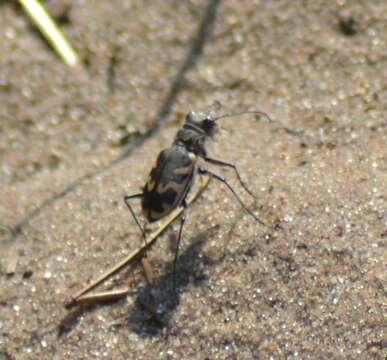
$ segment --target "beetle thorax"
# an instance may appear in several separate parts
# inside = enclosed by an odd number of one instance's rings
[[[206,136],[204,133],[196,131],[196,129],[191,129],[183,127],[177,134],[174,141],[174,144],[184,146],[189,152],[193,152],[197,155],[201,155],[205,153],[205,144]]]

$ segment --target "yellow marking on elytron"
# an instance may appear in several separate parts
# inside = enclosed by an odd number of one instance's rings
[[[168,213],[170,209],[164,209],[163,205],[163,210],[160,212],[157,211],[152,209],[143,209],[143,215],[148,219],[159,219],[163,217]]]
[[[166,210],[163,205],[162,203],[161,208],[162,206],[162,210],[163,211],[159,212],[150,208],[142,209],[143,216],[148,219],[155,219],[157,220],[163,217],[169,212],[170,208],[169,206]]]
[[[164,184],[160,183],[157,187],[157,193],[162,194],[169,190],[170,189],[174,190],[177,194],[177,197],[183,191],[186,186],[187,179],[186,181],[180,184],[172,180]],[[189,164],[188,166],[179,168],[175,170],[174,171],[175,174],[182,175],[188,175],[192,173],[193,165],[194,164]]]
[[[192,152],[188,152],[189,159],[190,158],[192,161],[196,161],[197,159],[197,155]]]
[[[174,190],[177,194],[177,197],[183,191],[186,186],[186,182],[182,184],[172,181],[170,181],[169,183],[163,184],[160,183],[157,187],[157,192],[158,194],[162,194],[169,190],[170,189]]]
[[[153,190],[155,186],[155,180],[151,177],[153,176],[149,176],[147,180],[146,190],[149,192],[153,191]]]
[[[161,195],[170,189],[174,190],[176,193],[176,198],[174,203],[168,203],[164,202],[161,205],[163,211],[157,211],[151,208],[142,210],[144,215],[147,219],[153,219],[157,220],[167,215],[174,208],[173,204],[181,198],[181,195],[184,190],[186,186],[187,180],[181,184],[173,181],[170,181],[165,184],[160,183],[157,185],[156,192]],[[179,175],[183,175],[192,173],[193,165],[194,164],[190,164],[184,167],[178,168],[173,172]],[[150,175],[147,181],[147,191],[150,192],[154,190],[155,182]],[[190,152],[189,154],[191,160],[196,159],[196,155]]]
[[[192,166],[193,168],[192,164],[187,165],[189,166],[179,168],[175,170],[174,169],[174,173],[178,174],[178,175],[182,174],[182,175],[186,174],[190,174],[192,171]]]
[[[150,217],[148,218],[156,219],[156,220],[160,219],[165,216],[167,215],[167,211],[165,210],[161,211],[163,212],[158,212],[154,210],[151,210],[150,213]],[[169,213],[169,208],[168,211]]]
[[[159,212],[153,209],[148,209],[149,213],[149,217],[147,218],[159,219],[166,215],[171,211],[173,210],[175,202],[180,200],[181,199],[181,195],[184,190],[186,186],[186,183],[181,184],[175,183],[177,182],[170,181],[169,183],[165,184],[158,184],[157,189],[156,189],[158,194],[162,194],[169,190],[170,189],[174,190],[176,193],[176,197],[174,202],[172,203],[163,202],[161,205],[163,210]]]
[[[143,214],[145,218],[150,219],[154,218],[156,217],[152,215],[154,212],[154,210],[148,209],[143,209]]]

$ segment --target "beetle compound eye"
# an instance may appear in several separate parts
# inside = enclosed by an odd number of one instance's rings
[[[216,126],[215,122],[214,121],[209,119],[205,119],[204,121],[203,119],[202,126],[203,130],[208,134],[212,134]]]
[[[214,126],[214,122],[213,121],[209,119],[205,119],[204,121],[203,119],[203,128],[205,129],[210,128]]]

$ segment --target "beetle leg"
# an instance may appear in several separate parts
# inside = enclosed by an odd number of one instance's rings
[[[214,159],[206,156],[202,158],[207,162],[215,165],[227,167],[232,168],[235,172],[238,179],[241,185],[247,193],[255,199],[256,199],[256,197],[248,188],[246,184],[242,179],[237,168],[234,164],[215,159]]]
[[[124,201],[132,215],[137,225],[141,232],[145,242],[146,244],[146,236],[144,228],[141,225],[138,219],[128,201],[137,198],[141,198],[143,194],[142,193],[138,193],[136,194],[130,195],[128,194],[124,196]]]
[[[124,200],[124,201],[132,215],[134,219],[142,234],[144,241],[144,245],[146,248],[147,244],[145,231],[144,229],[141,225],[138,219],[129,203],[129,200],[137,198],[141,198],[143,194],[141,193],[136,193],[138,194],[129,195],[129,194],[125,195]],[[147,256],[147,253],[145,249],[144,252],[143,257],[141,263],[142,264],[146,279],[150,285],[153,281],[153,276],[151,268],[150,262],[146,260]]]
[[[258,222],[263,225],[266,225],[248,208],[240,198],[235,191],[227,181],[226,179],[206,169],[200,168],[199,166],[198,170],[199,174],[201,174],[209,176],[225,184],[232,193],[236,199],[247,213],[251,216]]]
[[[183,212],[181,217],[180,220],[180,227],[179,231],[178,238],[175,249],[175,255],[173,263],[172,276],[172,281],[173,291],[175,295],[176,293],[176,270],[178,255],[180,243],[182,237],[183,229],[186,219],[186,211],[187,205],[184,199],[181,206],[183,208]]]

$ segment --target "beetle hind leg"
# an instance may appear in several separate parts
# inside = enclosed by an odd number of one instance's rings
[[[141,198],[143,194],[141,193],[136,193],[138,194],[134,194],[130,195],[131,194],[126,194],[124,197],[124,201],[130,212],[138,227],[139,228],[145,242],[146,244],[146,236],[144,227],[141,225],[134,211],[129,202],[130,200],[138,198]]]
[[[186,213],[187,205],[185,201],[186,200],[184,200],[181,206],[183,207],[183,211],[182,215],[180,219],[180,225],[177,243],[176,242],[174,261],[173,260],[172,277],[172,286],[174,295],[176,295],[176,272],[179,249],[180,244],[183,232],[184,225],[186,220]]]

